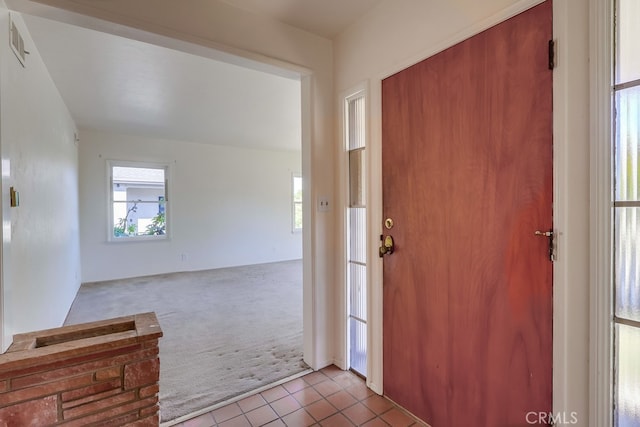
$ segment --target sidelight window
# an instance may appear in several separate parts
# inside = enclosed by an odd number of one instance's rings
[[[636,0],[616,0],[615,38],[614,97],[615,118],[614,161],[614,289],[614,427],[628,427],[640,425],[640,199],[640,83],[640,46],[637,42],[640,37],[640,3]]]

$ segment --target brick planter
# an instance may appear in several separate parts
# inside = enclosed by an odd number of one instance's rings
[[[158,386],[159,376],[158,340],[163,334],[154,312],[101,321],[64,327],[24,334],[15,335],[13,343],[6,353],[0,355],[0,426],[47,426],[51,425],[78,426],[96,425],[105,426],[159,426]]]

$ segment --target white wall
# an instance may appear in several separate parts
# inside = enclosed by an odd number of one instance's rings
[[[301,152],[273,151],[154,139],[85,130],[80,131],[80,194],[82,266],[82,281],[86,282],[147,275],[178,271],[188,271],[298,259],[302,257],[302,233],[293,233],[291,227],[292,203],[291,173],[299,173],[301,166]],[[169,199],[168,214],[169,240],[134,242],[107,242],[107,215],[108,209],[107,160],[118,160],[169,163]]]
[[[3,349],[12,342],[12,334],[61,326],[80,284],[77,152],[74,135],[75,126],[68,111],[50,77],[18,14],[10,14],[19,28],[25,41],[25,48],[30,52],[26,60],[26,68],[22,67],[10,49],[7,39],[9,32],[9,12],[0,4],[0,125],[1,129],[0,140],[2,160],[2,185],[3,255],[2,259],[4,326]],[[14,186],[20,193],[20,207],[9,208],[9,186]]]
[[[588,425],[588,374],[589,312],[588,291],[589,206],[588,202],[589,180],[588,110],[589,100],[588,73],[588,0],[555,0],[554,5],[554,37],[558,39],[558,67],[554,72],[555,209],[555,226],[560,234],[558,240],[558,260],[554,267],[554,411],[577,411],[580,425]],[[334,43],[336,95],[346,93],[357,85],[364,84],[370,90],[370,168],[372,175],[370,203],[372,213],[370,234],[372,242],[379,235],[381,226],[380,153],[381,122],[380,85],[382,79],[438,52],[534,4],[538,0],[490,0],[479,2],[475,0],[383,0],[377,7],[337,37]],[[373,332],[369,355],[372,366],[367,379],[372,388],[382,392],[381,315],[381,266],[372,247],[370,251],[372,284],[369,327]],[[344,325],[338,323],[335,330],[337,361],[344,364]],[[336,307],[344,306],[344,292],[337,292]],[[343,282],[344,272],[337,268],[336,281]]]

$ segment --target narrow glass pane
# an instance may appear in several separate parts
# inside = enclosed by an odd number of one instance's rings
[[[348,260],[366,264],[366,251],[367,247],[366,236],[366,208],[348,208],[349,216],[349,249]]]
[[[367,347],[366,336],[366,324],[361,322],[356,319],[349,319],[350,327],[350,367],[361,375],[366,376],[366,351]]]
[[[616,327],[617,345],[616,352],[616,381],[615,396],[614,425],[617,427],[636,427],[640,426],[640,329],[624,325],[618,324]]]
[[[348,134],[347,149],[351,150],[365,147],[365,99],[363,95],[362,97],[355,98],[348,101]]]
[[[640,321],[640,244],[640,208],[615,208],[615,312],[618,317]]]
[[[616,92],[616,130],[615,153],[615,198],[619,201],[627,201],[640,200],[638,166],[638,154],[640,147],[640,87],[629,88]]]
[[[365,191],[365,153],[363,149],[353,150],[349,151],[349,201],[350,207],[366,206]]]
[[[616,24],[617,29],[616,40],[616,83],[622,83],[640,79],[640,43],[637,42],[640,40],[640,1],[636,0],[616,0],[617,9]]]
[[[297,230],[302,229],[303,225],[302,204],[301,202],[295,202],[294,205],[294,228]]]
[[[348,315],[356,317],[364,321],[367,321],[367,315],[366,304],[367,300],[366,295],[366,267],[358,264],[349,263],[349,275],[350,311]]]
[[[299,176],[294,176],[293,179],[293,197],[294,201],[298,202],[302,202],[302,190],[303,192],[302,183],[302,178]]]

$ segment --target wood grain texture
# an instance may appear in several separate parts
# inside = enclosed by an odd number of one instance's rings
[[[383,218],[394,218],[395,253],[384,258],[384,393],[434,427],[459,426],[525,426],[527,412],[552,410],[552,265],[548,257],[548,239],[534,236],[534,231],[552,228],[552,73],[547,66],[547,41],[552,38],[552,8],[550,0],[383,81]]]

